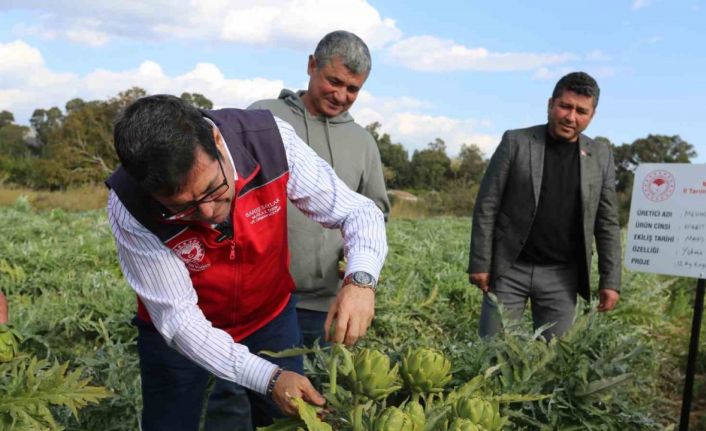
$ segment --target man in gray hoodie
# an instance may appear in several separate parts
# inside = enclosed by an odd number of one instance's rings
[[[277,99],[261,100],[252,104],[248,109],[267,109],[293,126],[299,136],[333,167],[336,173],[351,189],[372,199],[387,217],[390,207],[386,193],[379,151],[373,137],[355,121],[348,111],[355,101],[371,69],[370,53],[364,42],[357,35],[344,31],[335,31],[328,34],[319,42],[313,55],[309,56],[307,72],[310,77],[307,91],[293,92],[284,88]],[[341,290],[338,262],[343,258],[343,244],[340,232],[323,228],[308,218],[294,207],[290,207],[288,214],[288,230],[291,255],[291,272],[295,281],[298,300],[297,309],[304,344],[309,346],[318,338],[353,344],[364,334],[373,317],[374,309],[373,289],[348,292]],[[357,302],[343,303],[345,294],[363,295]],[[337,321],[333,334],[327,334],[333,318]],[[370,280],[370,287],[375,287],[376,280]],[[358,277],[365,282],[365,274]]]
[[[310,77],[308,89],[294,92],[283,88],[278,98],[258,101],[250,105],[247,109],[266,109],[293,126],[298,136],[335,169],[336,174],[353,190],[373,200],[387,218],[390,206],[386,193],[379,151],[373,138],[366,130],[355,122],[348,111],[355,101],[371,69],[370,53],[365,43],[355,34],[344,31],[335,31],[326,35],[318,44],[314,54],[309,56],[307,72]],[[343,290],[338,263],[344,257],[341,231],[326,229],[308,218],[291,204],[288,204],[288,234],[291,253],[290,271],[296,284],[297,314],[304,345],[311,346],[316,339],[354,344],[366,331],[374,316],[374,297],[377,281],[370,274],[357,270],[354,262],[349,262]],[[248,413],[237,407],[248,403],[243,390],[230,382],[217,380],[209,400],[206,422],[206,430],[249,429]],[[332,335],[328,332],[334,319],[336,324]]]

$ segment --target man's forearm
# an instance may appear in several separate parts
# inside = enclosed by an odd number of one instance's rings
[[[341,229],[348,263],[348,272],[356,270],[365,271],[378,278],[383,263],[387,253],[387,246],[384,217],[381,211],[370,199],[351,190],[335,173],[332,168],[298,137],[290,125],[280,120],[276,119],[282,138],[290,169],[290,176],[287,185],[287,194],[292,203],[307,216],[325,227]]]
[[[346,274],[357,271],[369,272],[377,280],[381,271],[388,249],[386,238],[384,218],[381,211],[370,201],[367,205],[353,211],[341,227],[344,241],[344,248],[347,252],[347,263]]]
[[[186,357],[218,377],[235,382],[245,387],[261,394],[265,394],[270,379],[277,366],[270,362],[251,353],[246,346],[234,342],[229,334],[219,329],[212,327],[204,318],[204,322],[194,324],[193,322],[176,334],[173,340],[173,345]]]

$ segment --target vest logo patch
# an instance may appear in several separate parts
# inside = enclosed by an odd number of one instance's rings
[[[281,203],[280,198],[277,198],[271,202],[266,203],[248,211],[245,214],[249,220],[251,225],[259,222],[267,218],[276,214],[281,211],[282,207]]]
[[[201,263],[205,256],[205,248],[199,239],[195,238],[190,238],[179,243],[175,246],[172,249],[185,264],[190,271],[200,272],[210,267],[210,264]]]

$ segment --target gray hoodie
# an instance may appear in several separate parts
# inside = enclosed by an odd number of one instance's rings
[[[373,138],[365,129],[356,123],[347,111],[335,117],[311,116],[300,97],[305,91],[293,92],[283,88],[278,98],[258,101],[250,105],[247,109],[268,109],[277,117],[291,124],[300,138],[333,167],[337,175],[353,190],[373,200],[387,218],[390,206],[386,193],[379,151]],[[289,202],[288,207],[288,234],[291,253],[291,272],[295,282],[299,308],[326,312],[332,299],[336,296],[341,282],[338,270],[338,262],[343,256],[343,240],[339,230],[329,230],[311,220]]]

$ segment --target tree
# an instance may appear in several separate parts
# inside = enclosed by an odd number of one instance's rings
[[[446,152],[446,145],[444,140],[440,138],[437,137],[433,142],[428,143],[428,147],[430,150],[440,152],[445,154]]]
[[[620,210],[620,220],[622,225],[627,224],[634,178],[634,170],[642,163],[689,163],[697,154],[693,146],[676,135],[671,136],[650,134],[645,138],[639,138],[632,143],[619,146],[613,146],[613,150],[616,170],[616,191],[618,195]],[[595,140],[610,144],[610,140],[600,137]]]
[[[446,147],[445,143],[441,138],[436,138],[435,141],[428,144],[428,148],[420,151],[415,151],[412,157],[411,166],[411,170],[413,177],[412,182],[415,188],[424,189],[441,190],[445,188],[451,175],[451,162],[445,151]]]
[[[37,145],[40,147],[46,145],[48,141],[48,137],[52,130],[60,126],[64,118],[64,116],[60,109],[56,107],[53,107],[48,110],[42,109],[35,109],[30,119],[30,125],[35,130],[37,139]]]
[[[4,127],[4,126],[12,124],[14,121],[14,116],[11,112],[4,110],[0,112],[0,128]]]
[[[7,124],[0,127],[0,157],[10,158],[14,159],[27,157],[31,154],[29,149],[25,142],[24,136],[28,132],[28,128],[26,127],[13,124]]]
[[[181,94],[180,98],[186,102],[197,108],[202,109],[213,109],[213,102],[201,94],[197,93],[191,93],[185,92]]]
[[[479,183],[487,165],[487,161],[483,158],[483,153],[476,144],[471,144],[469,145],[463,144],[458,157],[458,165],[456,177],[466,184],[475,184]]]
[[[65,106],[66,113],[69,114],[82,108],[85,106],[86,102],[79,98],[74,98],[67,102]]]
[[[669,136],[665,135],[650,135],[645,138],[640,138],[629,144],[624,144],[618,147],[614,147],[614,154],[616,169],[616,189],[620,192],[630,191],[632,187],[632,172],[642,163],[689,163],[692,158],[696,157],[697,153],[692,145],[685,141],[678,135]],[[609,142],[606,138],[599,138]]]
[[[115,97],[109,100],[108,102],[113,104],[116,109],[117,107],[118,112],[126,107],[136,100],[147,95],[147,92],[143,89],[139,87],[131,87],[131,88],[120,93]]]
[[[390,135],[386,133],[381,135],[379,131],[382,125],[378,122],[374,122],[366,127],[376,141],[380,154],[387,188],[394,189],[398,189],[411,186],[410,181],[410,163],[408,153],[400,143],[392,143]]]
[[[73,99],[67,103],[67,114],[63,119],[60,126],[52,128],[42,152],[42,158],[36,163],[33,187],[56,189],[90,183],[100,183],[114,170],[119,162],[113,146],[113,123],[120,111],[135,100],[146,95],[146,91],[138,87],[133,87],[106,101],[95,101],[85,102],[80,99]]]
[[[2,111],[0,114],[0,183],[6,181],[17,183],[23,182],[28,172],[31,170],[30,163],[31,152],[25,141],[25,137],[29,131],[28,127],[13,124],[14,120],[14,115],[8,111]]]
[[[678,135],[669,136],[665,135],[650,135],[646,138],[638,139],[632,143],[634,157],[633,162],[636,164],[649,162],[652,163],[690,163],[691,158],[695,157],[697,153],[692,145],[685,141]]]

